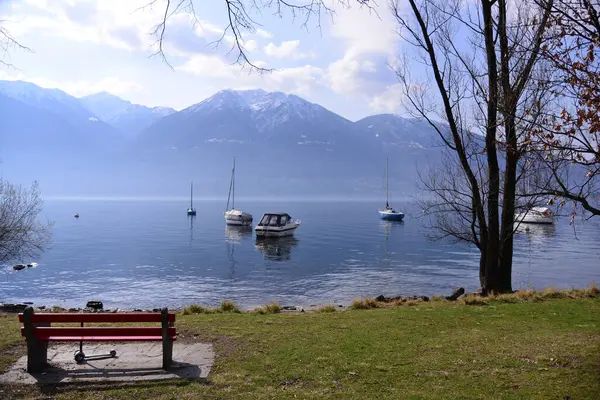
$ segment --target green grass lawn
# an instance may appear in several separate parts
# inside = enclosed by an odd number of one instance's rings
[[[63,386],[42,389],[22,386],[0,387],[0,398],[47,396],[68,399],[265,399],[278,398],[392,399],[600,399],[600,297],[587,299],[559,299],[511,303],[491,302],[486,305],[466,305],[458,303],[432,302],[392,308],[321,313],[281,314],[224,313],[179,315],[176,326],[182,333],[181,341],[209,341],[214,343],[217,356],[216,363],[207,382],[175,381],[137,384],[122,387],[108,386]],[[26,352],[18,332],[17,315],[0,316],[0,368],[6,368],[7,362]]]

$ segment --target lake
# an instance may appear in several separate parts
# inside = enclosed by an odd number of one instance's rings
[[[91,199],[55,199],[45,201],[44,216],[54,222],[52,247],[37,260],[39,267],[14,272],[11,266],[5,264],[0,271],[0,301],[13,302],[31,301],[38,305],[73,307],[83,307],[88,300],[101,300],[107,308],[132,308],[178,307],[191,304],[215,305],[228,298],[248,309],[274,300],[283,305],[347,304],[358,296],[397,295],[448,295],[458,285],[474,291],[478,286],[478,252],[473,246],[429,241],[421,224],[409,213],[403,223],[382,222],[376,213],[382,201],[351,201],[283,200],[277,201],[237,200],[238,207],[253,214],[256,222],[265,211],[285,211],[303,222],[292,238],[258,243],[252,230],[227,229],[223,220],[224,200],[196,201],[197,215],[193,220],[186,216],[187,200]],[[584,287],[595,281],[600,283],[600,225],[594,221],[575,223],[576,234],[567,217],[560,217],[554,226],[531,226],[529,232],[517,233],[513,278],[513,288]],[[417,212],[407,204],[395,203],[398,209]],[[81,215],[79,219],[72,218],[75,211]]]

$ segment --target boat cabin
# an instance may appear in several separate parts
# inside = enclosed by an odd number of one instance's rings
[[[232,210],[227,212],[226,213],[226,219],[229,221],[250,222],[252,222],[253,218],[250,214],[237,210]]]
[[[258,224],[258,226],[278,227],[282,227],[286,225],[292,221],[292,217],[286,213],[265,213]]]
[[[529,214],[536,215],[544,217],[550,217],[552,216],[552,212],[549,208],[545,207],[532,207],[527,213]]]

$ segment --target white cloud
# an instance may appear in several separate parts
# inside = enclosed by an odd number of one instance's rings
[[[30,32],[35,32],[79,42],[89,42],[97,44],[103,44],[122,49],[131,50],[142,45],[150,46],[153,41],[147,34],[159,18],[157,10],[153,12],[141,10],[134,12],[138,7],[148,4],[147,0],[133,0],[125,2],[118,0],[105,0],[101,1],[87,0],[77,2],[65,0],[25,0],[29,8],[10,17],[9,20],[15,22],[11,30],[12,34],[19,37]]]
[[[226,64],[220,57],[216,55],[197,54],[190,57],[183,65],[175,67],[176,70],[186,72],[191,74],[208,78],[223,78],[232,79],[236,77],[236,73],[240,73],[240,67],[235,65]]]
[[[388,110],[396,97],[392,96],[388,89],[396,80],[395,75],[388,65],[392,63],[397,54],[399,38],[395,31],[396,27],[396,22],[387,8],[386,1],[379,5],[373,5],[374,10],[370,11],[364,7],[353,7],[349,9],[339,6],[335,7],[336,14],[334,23],[330,28],[331,36],[340,40],[345,45],[343,57],[329,64],[326,75],[330,88],[337,93],[368,98],[375,108]]]
[[[255,41],[257,40],[249,40],[244,43],[244,46],[247,51],[251,52],[257,49],[258,45],[259,44]]]
[[[300,40],[291,40],[289,41],[284,41],[278,46],[271,42],[267,44],[264,48],[265,54],[274,58],[281,59],[290,58],[288,59],[293,59],[314,58],[316,55],[313,53],[303,53],[298,50],[300,44]]]
[[[284,41],[278,46],[271,42],[264,47],[265,54],[275,58],[285,58],[291,56],[294,51],[295,51],[301,42],[298,40],[294,40],[292,41]]]
[[[378,2],[381,4],[372,4],[373,10],[371,11],[365,7],[357,7],[347,8],[339,5],[334,8],[336,12],[334,23],[331,27],[330,32],[333,37],[338,38],[346,42],[346,55],[354,57],[367,53],[370,54],[386,54],[395,55],[396,51],[395,47],[399,39],[396,33],[397,24],[387,7],[387,2]]]
[[[156,36],[152,34],[155,27],[163,20],[165,5],[164,0],[150,6],[150,0],[80,0],[76,2],[71,0],[25,0],[29,10],[22,10],[10,17],[9,21],[15,21],[15,29],[11,28],[11,33],[17,37],[34,32],[78,42],[87,42],[110,46],[131,51],[135,50],[156,51]],[[188,13],[182,12],[170,16],[168,22],[163,44],[165,49],[173,51],[174,55],[188,54],[206,51],[208,44],[223,35],[223,29],[208,21],[198,20]]]
[[[325,86],[324,71],[320,68],[308,65],[290,68],[282,68],[265,74],[249,73],[241,69],[239,65],[228,64],[218,56],[198,54],[193,56],[184,64],[175,68],[176,70],[205,78],[222,81],[221,86],[237,89],[261,88],[267,90],[277,90],[306,96],[310,94],[314,89]],[[255,63],[264,66],[264,62],[258,61]]]
[[[401,107],[404,97],[404,92],[402,84],[395,84],[389,86],[381,93],[377,95],[373,96],[372,100],[370,101],[369,106],[374,112],[383,113],[394,113],[398,111]]]
[[[267,39],[269,39],[273,37],[273,35],[272,33],[260,28],[256,30],[255,34],[260,37]]]
[[[57,81],[41,77],[30,77],[26,76],[21,73],[12,73],[0,70],[0,80],[7,80],[11,81],[22,80],[30,82],[44,88],[56,88],[76,97],[80,97],[104,91],[117,95],[122,95],[141,90],[141,85],[130,81],[125,81],[116,77],[108,77],[95,81],[80,80],[74,81]]]

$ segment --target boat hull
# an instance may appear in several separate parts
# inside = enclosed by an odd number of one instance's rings
[[[554,222],[553,216],[549,216],[533,215],[530,213],[520,213],[515,215],[515,222],[521,223],[534,224],[553,224]]]
[[[225,218],[226,224],[226,225],[231,226],[246,226],[244,227],[251,226],[252,224],[252,220],[248,221],[244,221],[232,220]]]
[[[393,221],[402,221],[404,217],[404,214],[399,212],[379,211],[380,218],[384,220]]]
[[[224,217],[227,225],[232,226],[251,226],[253,221],[252,215],[238,210],[232,210],[224,212]]]
[[[255,231],[257,237],[281,237],[293,235],[293,234],[299,225],[295,224],[296,225],[281,227],[270,227],[256,226]]]

